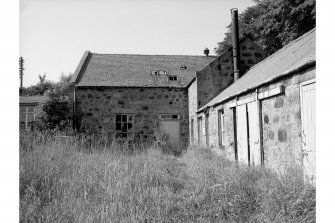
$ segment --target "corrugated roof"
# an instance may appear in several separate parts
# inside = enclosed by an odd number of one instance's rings
[[[316,42],[315,28],[302,36],[301,36],[259,63],[255,65],[242,77],[201,108],[197,111],[201,111],[207,107],[215,105],[235,96],[253,89],[263,84],[268,83],[299,68],[316,61],[316,54],[315,56],[316,45],[315,40]]]
[[[47,99],[47,97],[43,96],[20,96],[19,99],[19,103],[22,104],[41,104],[46,103]]]
[[[71,81],[76,81],[76,86],[111,86],[134,87],[186,87],[192,80],[195,76],[195,72],[202,69],[217,58],[213,56],[193,56],[171,55],[148,55],[114,54],[105,54],[89,53],[85,52],[83,58],[77,68],[75,78]],[[150,73],[156,70],[162,70],[167,72],[167,74],[160,74],[156,75]],[[173,75],[177,76],[177,81],[169,81],[168,75]],[[187,66],[186,70],[181,69],[179,68],[183,65]]]

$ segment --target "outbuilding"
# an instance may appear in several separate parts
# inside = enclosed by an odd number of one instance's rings
[[[199,130],[193,132],[193,144],[208,146],[220,154],[224,154],[231,158],[246,164],[262,165],[276,169],[281,170],[293,165],[302,165],[307,176],[315,177],[315,156],[316,152],[315,143],[315,96],[316,82],[315,29],[313,29],[254,66],[240,78],[195,112],[198,120],[189,128]]]

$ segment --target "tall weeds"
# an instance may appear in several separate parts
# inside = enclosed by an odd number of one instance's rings
[[[215,155],[209,150],[205,148],[192,147],[182,156],[177,158],[173,156],[164,154],[158,149],[149,148],[139,145],[141,152],[129,152],[129,146],[119,145],[100,138],[75,134],[70,137],[61,137],[65,134],[61,132],[25,132],[20,133],[20,222],[27,222],[315,222],[315,188],[311,185],[305,183],[299,170],[294,167],[281,176],[263,168],[241,166]]]

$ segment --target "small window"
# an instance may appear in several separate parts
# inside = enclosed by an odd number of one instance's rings
[[[170,77],[169,75],[169,80],[172,81],[177,81],[177,76],[171,75]]]
[[[133,127],[134,125],[133,114],[116,114],[116,137],[119,138],[123,138],[132,137],[133,135]]]
[[[172,119],[176,120],[180,118],[178,114],[160,114],[159,117],[159,119],[164,120],[174,120]]]
[[[186,70],[187,68],[187,66],[185,65],[181,65],[180,68],[180,70]]]
[[[221,70],[221,64],[218,64],[217,69],[217,70]]]
[[[224,124],[225,126],[224,121],[224,111],[223,109],[218,111],[218,131],[219,145],[224,146],[225,144],[225,129]]]

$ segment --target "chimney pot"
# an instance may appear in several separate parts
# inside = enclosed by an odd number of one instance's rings
[[[209,53],[209,49],[206,47],[204,50],[204,54],[208,57]]]

